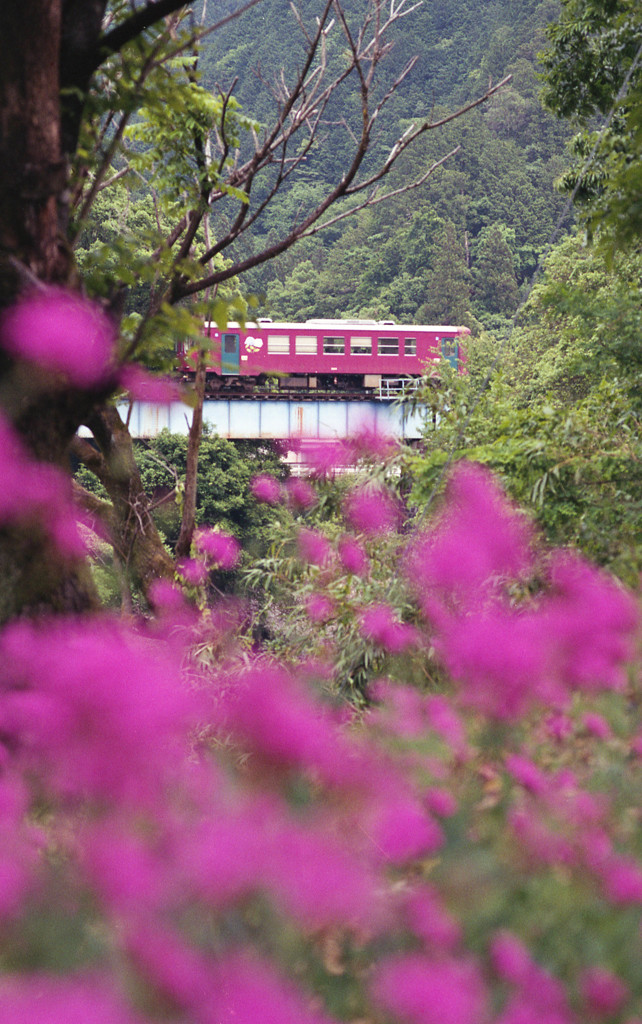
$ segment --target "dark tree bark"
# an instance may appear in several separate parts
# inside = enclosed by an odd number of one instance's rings
[[[63,112],[60,85],[84,90],[98,61],[100,31],[106,0],[28,0],[24,3],[0,3],[0,37],[3,41],[3,58],[0,62],[0,309],[11,304],[19,295],[50,284],[79,285],[66,235],[68,163],[76,143],[82,110],[82,97],[73,93]],[[100,393],[80,392],[55,381],[50,374],[2,355],[0,359],[0,405],[33,457],[69,471],[69,447],[80,425],[92,421],[109,453],[110,465],[120,467],[112,482],[115,517],[123,532],[119,542],[145,588],[155,576],[172,574],[173,567],[149,515],[131,451],[131,440],[114,410],[97,411],[111,390],[108,386]],[[0,530],[0,576],[3,580],[0,622],[20,613],[81,611],[97,608],[98,601],[87,566],[61,558],[48,539],[47,530],[32,521]]]
[[[67,168],[61,142],[59,65],[62,21],[62,0],[29,0],[21,4],[10,2],[0,4],[0,37],[4,43],[0,65],[0,303],[5,305],[13,299],[20,284],[16,262],[42,281],[67,281],[72,265],[62,228],[66,220],[65,197]]]
[[[201,351],[196,369],[195,380],[195,392],[196,402],[189,431],[186,461],[185,491],[183,501],[183,513],[181,519],[181,526],[176,546],[176,557],[189,557],[196,519],[197,481],[199,450],[202,436],[203,416],[203,408],[206,379],[206,351]]]
[[[142,485],[139,471],[135,461],[131,436],[115,407],[110,404],[95,409],[88,418],[88,424],[101,451],[93,456],[83,457],[83,461],[91,468],[106,488],[112,503],[112,524],[114,548],[122,564],[134,583],[147,595],[151,585],[157,578],[174,578],[174,562],[162,543],[149,508],[149,501]]]

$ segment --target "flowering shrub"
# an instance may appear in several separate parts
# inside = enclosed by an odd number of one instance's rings
[[[61,374],[77,387],[92,387],[104,384],[110,370],[115,337],[114,329],[106,316],[97,305],[63,289],[51,287],[22,301],[5,312],[0,322],[0,345],[12,355],[34,364],[44,370]]]
[[[236,566],[240,557],[240,544],[231,536],[221,531],[200,529],[196,534],[194,543],[198,551],[205,556],[209,564],[228,570]]]
[[[0,912],[2,927],[0,1019],[7,1024],[252,1024],[331,1024],[336,1021],[412,1024],[633,1024],[642,1015],[642,836],[642,756],[639,680],[624,667],[635,658],[636,609],[631,595],[569,553],[541,554],[526,522],[479,467],[457,467],[441,514],[416,536],[397,536],[397,585],[406,587],[412,622],[392,603],[362,600],[376,561],[375,538],[351,515],[335,529],[300,528],[292,557],[311,566],[309,599],[292,593],[315,629],[336,630],[342,616],[381,647],[441,660],[451,677],[440,694],[383,678],[370,686],[367,705],[356,711],[324,685],[324,666],[308,657],[282,665],[256,645],[250,653],[235,641],[236,618],[215,606],[198,613],[175,586],[158,585],[158,618],[131,623],[104,616],[12,621],[0,634]],[[202,530],[181,576],[196,587],[203,567],[233,565],[239,550],[225,534]],[[6,469],[13,481],[41,479],[7,428]],[[57,483],[47,494],[65,531],[75,529],[71,507]],[[294,501],[292,493],[263,483],[258,489],[268,502]],[[25,505],[30,517],[43,512],[40,498]],[[305,515],[314,507],[307,497],[297,505]]]

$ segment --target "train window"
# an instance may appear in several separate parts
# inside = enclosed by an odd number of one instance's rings
[[[379,338],[378,346],[379,356],[390,356],[399,354],[399,338]]]
[[[364,337],[354,338],[354,337],[350,339],[350,351],[352,355],[372,355],[372,337]]]
[[[268,334],[267,341],[267,348],[268,354],[289,354],[290,348],[289,342],[290,340],[288,335],[282,335]]]
[[[335,355],[339,354],[343,355],[345,352],[345,338],[336,336],[323,336],[323,354]]]
[[[295,353],[299,355],[317,354],[317,340],[316,336],[309,336],[295,336]]]
[[[416,339],[406,337],[404,344],[404,352],[406,356],[416,356]]]
[[[233,354],[236,352],[238,341],[238,336],[234,334],[223,334],[223,350],[225,354]]]

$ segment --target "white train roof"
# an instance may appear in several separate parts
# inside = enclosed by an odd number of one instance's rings
[[[394,330],[406,332],[411,331],[454,332],[471,333],[467,327],[454,325],[432,325],[398,324],[391,321],[385,321],[350,319],[312,319],[301,322],[282,322],[260,318],[258,322],[247,322],[243,328],[238,322],[228,322],[227,329],[231,328],[248,331],[262,330],[331,329],[343,330],[350,329],[363,329]],[[206,322],[204,326],[208,329],[219,326],[214,322]]]

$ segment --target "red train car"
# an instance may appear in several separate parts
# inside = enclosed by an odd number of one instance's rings
[[[471,332],[462,326],[398,325],[388,321],[336,319],[317,319],[299,323],[280,323],[265,319],[242,326],[231,322],[223,332],[215,323],[205,323],[205,332],[210,341],[210,357],[207,373],[209,391],[242,387],[250,383],[262,385],[271,380],[280,388],[308,390],[371,391],[378,389],[389,379],[420,377],[429,366],[444,358],[460,368],[463,358],[462,339]],[[190,365],[187,353],[181,352],[182,370],[189,375]]]

